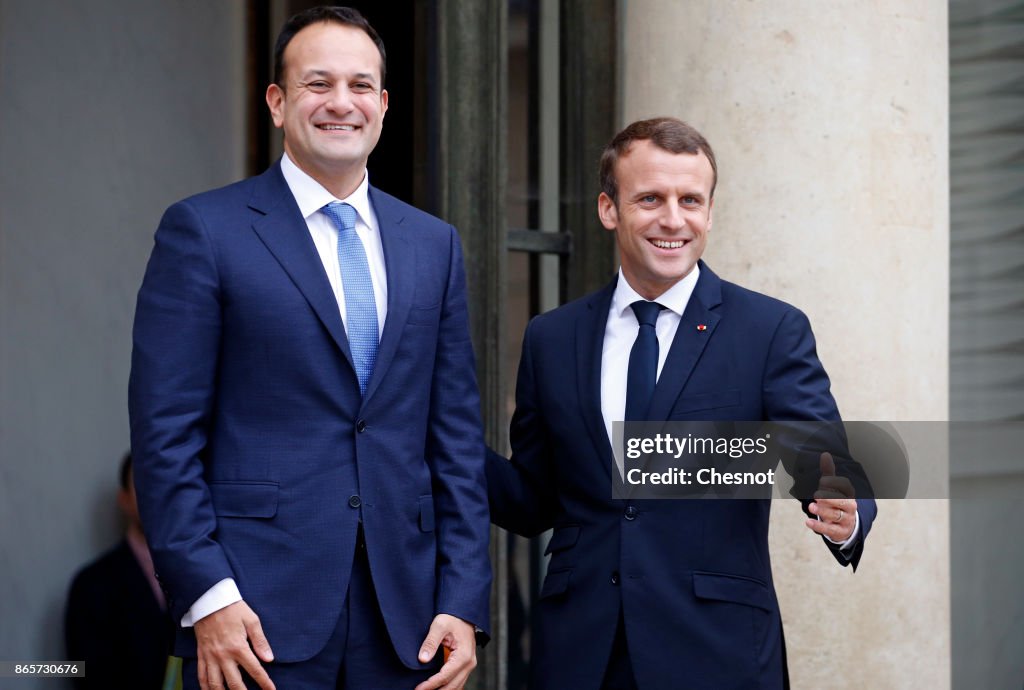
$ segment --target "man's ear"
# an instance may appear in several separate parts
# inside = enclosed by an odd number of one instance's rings
[[[284,112],[284,105],[285,95],[283,90],[277,83],[271,83],[267,89],[265,97],[275,127],[280,128],[283,126]]]
[[[123,489],[119,489],[117,496],[117,504],[121,513],[127,517],[131,515],[133,509],[132,492],[129,490]]]
[[[382,116],[385,114],[388,108],[388,99],[389,97],[387,89],[381,91]]]
[[[615,202],[605,193],[601,192],[598,198],[598,213],[602,224],[608,231],[616,231],[618,223],[618,211]]]
[[[709,201],[708,208],[708,219],[706,231],[710,231],[712,228],[714,199],[713,195]]]
[[[116,499],[118,505],[123,511],[125,508],[129,500],[128,493],[126,490],[122,489],[118,491]]]

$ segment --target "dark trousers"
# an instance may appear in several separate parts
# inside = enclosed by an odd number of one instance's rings
[[[309,660],[297,663],[272,663],[263,665],[279,690],[411,690],[435,673],[440,666],[440,658],[422,669],[409,669],[398,658],[386,629],[372,581],[361,529],[346,600],[334,633],[323,650]],[[185,659],[183,667],[183,690],[198,690],[197,659]],[[256,684],[242,671],[247,688],[258,688]]]
[[[601,686],[601,690],[637,690],[637,687],[629,655],[624,622],[621,611],[605,676]]]

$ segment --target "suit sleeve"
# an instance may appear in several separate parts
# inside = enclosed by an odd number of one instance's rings
[[[772,339],[766,364],[763,388],[765,405],[764,416],[765,420],[805,420],[840,421],[839,411],[830,390],[830,380],[817,355],[815,339],[808,319],[801,311],[791,308],[784,313]],[[852,564],[855,570],[861,557],[865,540],[877,511],[873,498],[857,498],[860,521],[860,538],[851,551],[841,552],[837,545],[822,537],[823,541],[841,565]],[[841,474],[852,469],[837,463],[837,472]],[[802,500],[804,512],[813,517],[807,510],[810,500]],[[817,457],[804,460],[816,466]],[[845,434],[841,442],[845,446]]]
[[[185,201],[169,208],[161,221],[137,301],[129,391],[129,407],[134,474],[140,513],[157,572],[168,594],[168,603],[174,620],[180,620],[194,601],[221,579],[234,577],[223,550],[213,537],[216,521],[204,472],[203,460],[214,401],[221,332],[221,296],[214,252],[201,216]]]
[[[432,477],[438,536],[438,581],[436,593],[436,612],[450,614],[472,623],[485,631],[489,628],[489,608],[491,573],[489,554],[489,520],[484,469],[484,446],[474,356],[469,332],[464,269],[458,234],[451,228],[449,276],[442,309],[432,381],[427,441],[427,457]]]
[[[552,527],[555,508],[554,482],[551,471],[549,434],[539,404],[532,346],[535,321],[530,321],[524,335],[516,386],[516,405],[510,428],[512,455],[511,461],[492,451],[488,451],[487,466],[488,493],[493,521],[504,529],[526,537],[533,537]]]

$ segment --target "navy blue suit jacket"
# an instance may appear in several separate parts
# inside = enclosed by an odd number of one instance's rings
[[[606,288],[532,320],[524,337],[511,432],[512,462],[491,455],[486,466],[493,521],[526,537],[554,528],[547,551],[552,555],[537,605],[531,688],[598,690],[622,609],[635,678],[641,690],[668,688],[781,688],[785,677],[784,645],[768,550],[769,500],[613,500],[612,491],[613,457],[601,411],[600,394],[603,337],[615,282]],[[837,420],[839,414],[806,317],[792,306],[723,281],[701,262],[701,274],[680,323],[652,398],[650,420]],[[866,537],[875,513],[874,501],[858,499],[862,533]],[[841,564],[859,562],[862,539],[849,560],[829,544]]]
[[[339,617],[346,594],[359,521],[363,524],[372,575],[387,628],[401,661],[414,669],[420,644],[436,613],[448,613],[487,628],[489,599],[488,521],[479,402],[467,317],[464,273],[458,236],[451,226],[371,187],[369,196],[378,219],[387,269],[388,309],[374,371],[365,397],[361,397],[338,305],[305,223],[277,164],[260,176],[184,200],[169,208],[161,221],[137,304],[129,397],[133,456],[139,505],[149,545],[175,621],[213,584],[231,576],[258,617],[279,662],[303,661],[323,649]],[[194,655],[194,638],[187,629],[178,636],[177,653]]]

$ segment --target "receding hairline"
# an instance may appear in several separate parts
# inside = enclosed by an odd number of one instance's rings
[[[359,78],[371,78],[382,87],[385,66],[378,47],[374,42],[372,37],[360,26],[343,22],[334,18],[324,18],[302,27],[290,38],[281,55],[281,81],[285,80],[289,65],[287,58],[287,50],[293,46],[295,38],[307,29],[324,25],[335,26],[360,33],[369,40],[377,56],[378,64],[376,73],[364,72],[359,72],[351,76]],[[320,68],[312,68],[305,71],[301,76],[312,75],[336,77],[333,72]],[[279,84],[283,89],[286,84]]]
[[[284,53],[296,35],[306,28],[322,24],[338,24],[360,30],[368,36],[377,49],[380,58],[379,69],[380,87],[382,91],[386,83],[387,59],[384,43],[379,34],[360,11],[356,8],[340,6],[319,6],[309,8],[291,16],[283,25],[274,43],[273,54],[272,83],[284,88]]]
[[[599,183],[602,192],[618,205],[618,194],[617,167],[620,158],[631,152],[636,142],[649,141],[657,148],[674,155],[703,153],[712,168],[712,181],[709,199],[714,197],[718,177],[717,164],[713,150],[706,138],[695,128],[683,121],[673,117],[656,117],[648,119],[635,121],[619,131],[605,147],[601,155],[599,166]]]

